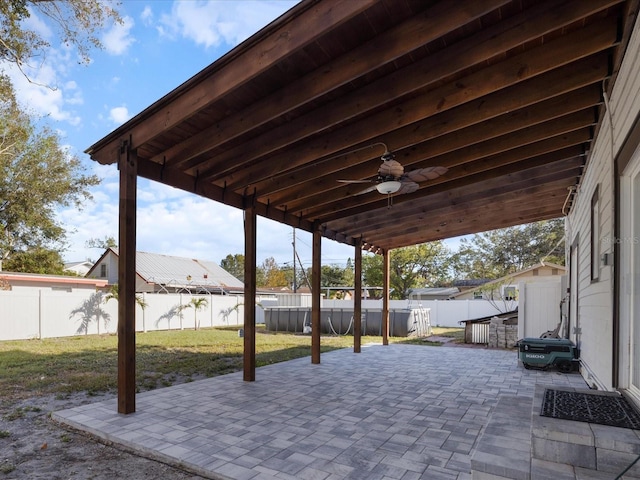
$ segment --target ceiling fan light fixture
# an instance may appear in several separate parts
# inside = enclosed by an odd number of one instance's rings
[[[377,191],[382,194],[392,194],[397,192],[401,188],[402,184],[400,181],[393,180],[391,181],[386,181],[379,183],[376,187]]]

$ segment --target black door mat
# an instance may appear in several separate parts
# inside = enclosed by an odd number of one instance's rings
[[[541,412],[541,416],[591,423],[634,429],[640,429],[640,416],[623,396],[615,394],[590,393],[549,389],[545,389]]]

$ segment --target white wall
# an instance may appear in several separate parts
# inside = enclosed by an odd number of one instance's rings
[[[550,330],[554,330],[560,321],[560,303],[562,295],[561,278],[557,277],[554,282],[547,281],[535,283],[521,282],[519,286],[518,338],[522,338],[533,337],[538,338],[542,334]]]

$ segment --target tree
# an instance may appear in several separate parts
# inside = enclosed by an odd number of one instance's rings
[[[263,287],[268,287],[272,288],[289,286],[289,280],[288,282],[286,271],[280,268],[273,257],[269,257],[263,261],[262,266],[257,270],[261,271],[262,275],[257,275],[257,285]]]
[[[69,272],[64,270],[64,263],[59,251],[39,247],[35,247],[22,251],[18,251],[10,257],[10,259],[4,262],[3,267],[7,271],[43,274],[64,275],[74,275]]]
[[[65,230],[56,218],[56,208],[74,205],[80,209],[83,201],[91,198],[88,188],[99,183],[98,176],[86,175],[79,159],[68,154],[60,144],[57,134],[47,128],[38,130],[29,116],[22,111],[16,101],[13,89],[7,77],[0,75],[0,262],[17,253],[37,249],[61,250],[65,237]]]
[[[393,290],[389,296],[394,299],[403,299],[407,298],[411,289],[429,286],[436,286],[445,284],[450,281],[449,268],[449,249],[440,241],[423,244],[391,250],[390,256],[390,286]],[[383,260],[381,255],[365,255],[363,259],[363,281],[366,286],[382,286],[383,281],[382,270]]]
[[[204,308],[208,305],[208,300],[203,297],[193,297],[189,302],[186,307],[194,309],[194,328],[196,331],[199,327],[199,323],[197,319],[197,312]]]
[[[85,248],[96,248],[100,249],[105,250],[109,248],[115,248],[118,246],[117,242],[114,237],[109,236],[105,236],[103,239],[95,238],[88,239],[85,243]]]
[[[470,239],[462,239],[458,252],[454,256],[455,269],[458,275],[469,278],[479,278],[496,279],[529,267],[544,260],[553,263],[564,265],[564,219],[555,219],[476,234]]]
[[[47,25],[57,38],[66,45],[76,47],[80,58],[80,63],[88,64],[90,60],[89,53],[92,48],[103,48],[96,34],[110,22],[123,23],[119,13],[107,3],[99,0],[52,0],[48,1],[32,0],[3,0],[0,4],[0,61],[14,63],[28,79],[23,67],[36,57],[39,64],[45,60],[47,51],[51,46],[41,30],[29,29],[26,20],[33,16],[47,21]]]
[[[232,255],[228,254],[225,258],[221,260],[220,265],[223,269],[238,279],[244,282],[244,275],[245,259],[244,255],[238,254]]]

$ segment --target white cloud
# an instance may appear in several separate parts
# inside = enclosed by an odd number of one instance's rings
[[[52,38],[53,34],[52,30],[49,27],[38,15],[36,10],[32,8],[28,8],[29,12],[29,17],[23,20],[23,25],[25,29],[34,31],[39,34],[43,39],[49,40]]]
[[[174,1],[171,13],[162,15],[159,29],[160,35],[174,36],[179,35],[207,48],[219,46],[224,43],[233,47],[244,40],[290,8],[296,1],[257,1],[227,2],[198,0],[189,2]]]
[[[138,183],[137,233],[136,244],[137,250],[220,262],[227,254],[244,253],[244,227],[242,211],[165,185],[140,179]],[[64,256],[67,261],[75,261],[87,258],[96,259],[102,252],[85,248],[86,241],[92,238],[118,237],[118,172],[114,165],[97,167],[104,182],[92,191],[94,201],[87,204],[80,213],[72,207],[61,212],[61,218],[69,233],[70,247]],[[274,257],[279,264],[291,262],[293,257],[292,236],[293,228],[273,221],[258,217],[257,250],[258,263],[269,257]],[[343,263],[354,256],[353,248],[323,238],[322,247],[322,264]],[[310,233],[296,230],[297,250],[304,267],[310,266],[312,255],[312,238]]]
[[[37,70],[28,70],[29,80],[14,65],[8,65],[5,70],[11,79],[15,90],[16,97],[20,104],[30,112],[38,116],[47,117],[56,121],[66,122],[75,127],[81,123],[81,118],[74,111],[67,109],[67,105],[74,105],[82,103],[82,95],[74,82],[69,83],[53,88],[47,85],[57,85],[57,73],[51,65],[45,63]]]
[[[109,118],[115,125],[120,125],[126,122],[130,117],[130,115],[126,106],[115,107],[110,109],[109,114]]]
[[[105,48],[106,52],[112,55],[123,55],[136,40],[131,35],[131,30],[135,23],[131,17],[125,16],[122,24],[115,23],[110,29],[106,31],[101,40]]]
[[[141,14],[140,15],[140,20],[141,18],[143,24],[147,26],[149,26],[152,24],[154,15],[151,8],[148,4],[147,6],[145,6]]]

